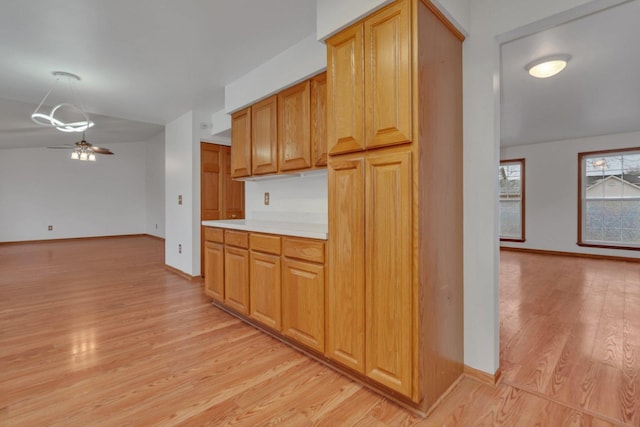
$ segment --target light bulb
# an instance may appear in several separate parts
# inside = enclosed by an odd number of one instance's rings
[[[88,160],[91,161],[96,161],[96,157],[94,153],[90,153],[88,157]]]
[[[538,78],[546,78],[551,77],[559,73],[566,68],[567,62],[571,59],[571,55],[552,55],[534,61],[528,64],[525,68],[531,76]]]
[[[88,159],[88,154],[85,152],[81,152],[80,155],[79,159],[83,161],[89,160]]]
[[[71,159],[75,159],[75,160],[79,159],[79,155],[77,151],[74,150],[71,154]]]

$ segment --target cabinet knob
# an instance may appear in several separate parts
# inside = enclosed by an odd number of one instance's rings
[[[233,219],[234,219],[238,216],[236,214],[232,214],[231,217]]]

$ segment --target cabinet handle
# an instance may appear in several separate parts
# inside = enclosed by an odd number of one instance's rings
[[[237,215],[236,214],[232,214],[231,217],[233,219],[237,217]]]

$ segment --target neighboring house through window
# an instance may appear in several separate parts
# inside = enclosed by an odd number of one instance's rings
[[[525,242],[525,159],[515,159],[513,160],[504,160],[500,162],[499,173],[499,184],[500,189],[499,198],[500,240],[505,241],[512,241]]]
[[[579,169],[578,244],[582,246],[588,246],[629,249],[640,249],[640,148],[578,153]]]

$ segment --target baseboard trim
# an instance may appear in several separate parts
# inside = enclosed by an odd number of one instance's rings
[[[124,238],[133,237],[156,237],[146,234],[126,234],[122,235],[117,235],[95,236],[81,237],[59,238],[53,239],[31,240],[18,241],[0,242],[0,245],[13,245],[42,243],[53,242],[64,242],[77,240],[104,239]]]
[[[166,239],[162,237],[149,234],[145,234],[145,236],[158,240],[160,240],[164,242],[165,240]]]
[[[201,276],[193,276],[181,270],[166,264],[164,266],[166,270],[167,270],[184,278],[191,281],[197,281],[201,280]]]
[[[499,367],[493,375],[477,369],[471,367],[467,365],[464,365],[463,375],[471,379],[484,384],[492,387],[496,387],[500,382],[502,376],[502,372]]]
[[[529,253],[538,254],[548,255],[567,256],[571,257],[595,259],[608,260],[614,260],[630,262],[640,262],[640,258],[625,257],[612,255],[591,254],[572,252],[556,251],[537,249],[522,248],[512,247],[502,247],[501,245],[500,250]]]

